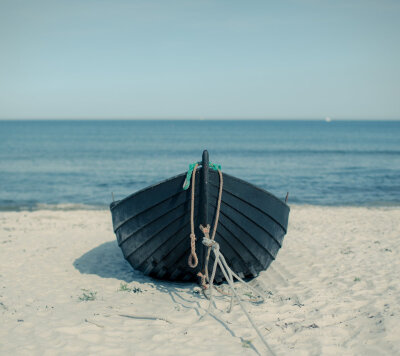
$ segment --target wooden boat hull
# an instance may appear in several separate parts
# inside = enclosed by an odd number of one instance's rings
[[[203,167],[196,170],[195,199],[194,220],[195,224],[196,248],[199,263],[197,268],[190,268],[187,263],[190,252],[190,211],[191,191],[181,189],[187,174],[181,174],[137,192],[120,201],[113,202],[110,206],[114,229],[118,243],[125,257],[134,268],[155,278],[179,281],[192,281],[198,279],[197,274],[204,266],[205,253],[206,249],[201,242],[203,235],[199,229],[199,225],[204,222],[204,210],[206,210],[208,222],[213,224],[217,208],[219,181],[219,176],[217,171],[206,168],[207,175]],[[221,250],[232,269],[243,278],[254,277],[267,268],[275,258],[281,246],[287,230],[289,212],[289,208],[285,203],[268,192],[223,172],[223,189],[219,223],[215,239],[220,245]],[[217,283],[223,281],[223,276],[219,271],[215,279]],[[214,263],[211,256],[210,266]],[[203,184],[207,176],[207,185]]]

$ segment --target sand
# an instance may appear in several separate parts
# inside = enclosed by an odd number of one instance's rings
[[[123,258],[112,233],[110,212],[106,211],[63,211],[42,210],[31,212],[0,212],[0,355],[25,355],[90,354],[113,355],[125,354],[144,355],[263,355],[268,353],[237,304],[230,314],[226,314],[227,303],[219,299],[214,317],[208,316],[198,322],[199,317],[205,313],[208,303],[201,295],[195,293],[195,285],[157,281],[135,272]],[[400,208],[328,207],[294,206],[291,211],[289,231],[276,260],[267,271],[250,283],[263,290],[267,300],[262,305],[244,304],[276,355],[400,355]]]

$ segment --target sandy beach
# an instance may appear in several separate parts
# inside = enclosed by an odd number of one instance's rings
[[[201,294],[195,294],[195,284],[169,283],[152,279],[135,272],[123,258],[115,240],[109,211],[72,210],[68,211],[41,210],[30,212],[0,212],[0,355],[100,354],[105,355],[133,354],[138,355],[262,355],[268,353],[237,304],[228,315],[226,301],[218,300],[216,314],[197,321],[205,313],[208,303]],[[269,269],[250,283],[265,293],[266,301],[261,305],[244,304],[276,355],[400,355],[400,208],[328,207],[294,206],[291,211],[289,230],[278,256]]]

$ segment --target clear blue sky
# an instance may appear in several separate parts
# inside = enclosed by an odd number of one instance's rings
[[[193,1],[153,0],[0,0],[0,118],[232,118],[305,118],[400,119],[400,2],[385,0],[356,0],[318,1],[314,0],[272,1],[199,0]]]

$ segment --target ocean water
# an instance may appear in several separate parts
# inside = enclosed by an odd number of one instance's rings
[[[400,122],[380,121],[273,121],[0,121],[0,210],[34,209],[46,207],[65,209],[81,207],[106,208],[112,199],[112,191],[118,200],[137,190],[187,170],[189,164],[201,159],[203,149],[208,149],[211,161],[222,165],[222,170],[264,188],[283,199],[289,191],[289,204],[336,205],[400,205]]]

